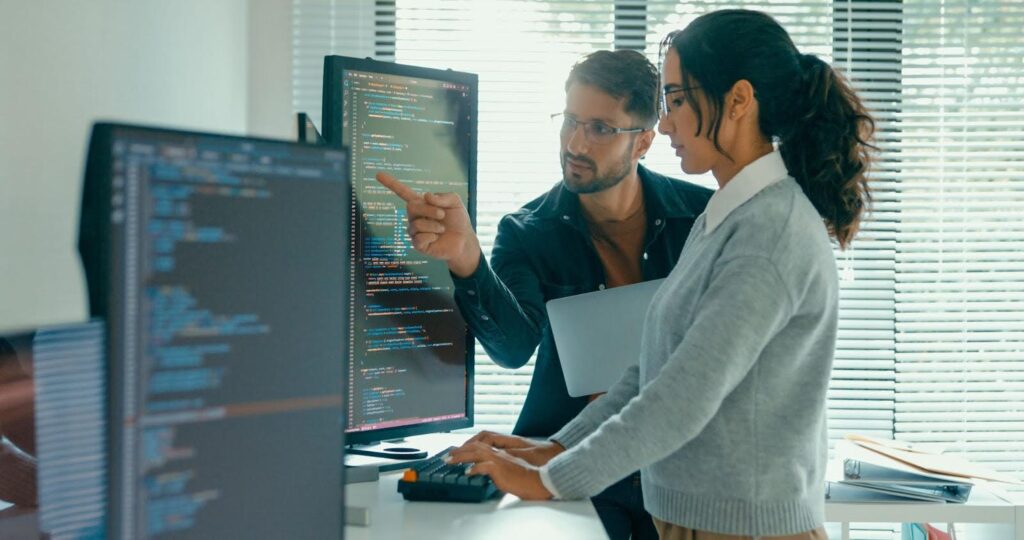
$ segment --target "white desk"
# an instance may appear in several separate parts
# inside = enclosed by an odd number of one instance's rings
[[[988,490],[984,484],[973,487],[969,501],[963,504],[917,503],[856,504],[844,503],[826,503],[826,521],[843,523],[842,540],[849,540],[849,523],[929,522],[934,524],[959,523],[965,524],[967,537],[972,540],[1024,540],[1024,506],[1014,503],[1012,499],[994,488]]]
[[[345,526],[345,540],[386,539],[421,539],[440,540],[452,538],[470,540],[478,538],[520,540],[538,540],[551,538],[588,540],[608,538],[592,504],[588,501],[525,502],[512,495],[505,495],[500,499],[482,503],[406,502],[396,490],[401,471],[382,473],[378,482],[349,484],[346,489],[345,505],[370,508],[369,527]],[[464,441],[468,435],[432,435],[426,444],[418,437],[409,442],[428,450],[431,454]]]

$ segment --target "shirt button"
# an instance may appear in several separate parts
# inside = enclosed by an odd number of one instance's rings
[[[647,252],[644,252],[642,256],[644,260],[648,260],[649,257]]]
[[[662,222],[662,219],[659,218],[654,221],[655,225],[659,225],[660,226]]]
[[[603,284],[599,284],[598,289],[601,290],[605,290],[606,287],[605,284],[601,283]]]
[[[481,318],[482,320],[486,321],[490,320],[490,317],[486,315],[482,315]]]
[[[475,296],[475,291],[473,290],[469,290],[468,289],[467,294],[471,296]]]

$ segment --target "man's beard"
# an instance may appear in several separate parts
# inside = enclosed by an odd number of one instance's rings
[[[606,171],[599,171],[595,162],[589,158],[581,156],[574,156],[565,151],[561,152],[561,160],[563,175],[563,185],[571,192],[577,194],[590,194],[600,192],[615,186],[628,176],[632,168],[629,157],[633,148],[631,143],[629,151],[625,152],[618,166]],[[569,158],[589,166],[593,172],[593,176],[589,181],[575,177],[568,173],[566,162]]]

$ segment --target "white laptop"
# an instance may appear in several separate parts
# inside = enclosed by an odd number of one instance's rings
[[[551,300],[546,304],[550,324],[563,371],[569,396],[577,397],[606,392],[623,374],[628,367],[638,364],[644,317],[654,295],[664,281],[662,279]]]

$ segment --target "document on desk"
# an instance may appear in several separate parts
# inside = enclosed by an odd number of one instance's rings
[[[891,497],[897,502],[905,499],[934,502],[965,503],[968,499],[973,483],[965,478],[926,471],[912,466],[883,454],[879,454],[850,441],[844,440],[837,443],[836,452],[842,466],[841,479],[836,479],[836,471],[830,471],[830,478],[834,480],[833,489],[841,490],[842,496],[854,499],[867,497],[869,502],[875,502],[880,494]],[[851,500],[847,502],[863,502],[859,500]],[[869,491],[873,496],[866,497]]]
[[[825,498],[827,502],[838,503],[919,503],[921,499],[894,494],[836,481],[826,481],[825,492]],[[944,501],[936,501],[941,503]]]
[[[898,461],[925,473],[957,478],[964,481],[971,479],[986,480],[1003,483],[1024,486],[1024,483],[1008,474],[999,472],[987,467],[966,460],[958,456],[920,450],[917,446],[912,446],[901,441],[891,441],[853,434],[849,434],[844,438],[848,441],[875,454],[879,454]]]

